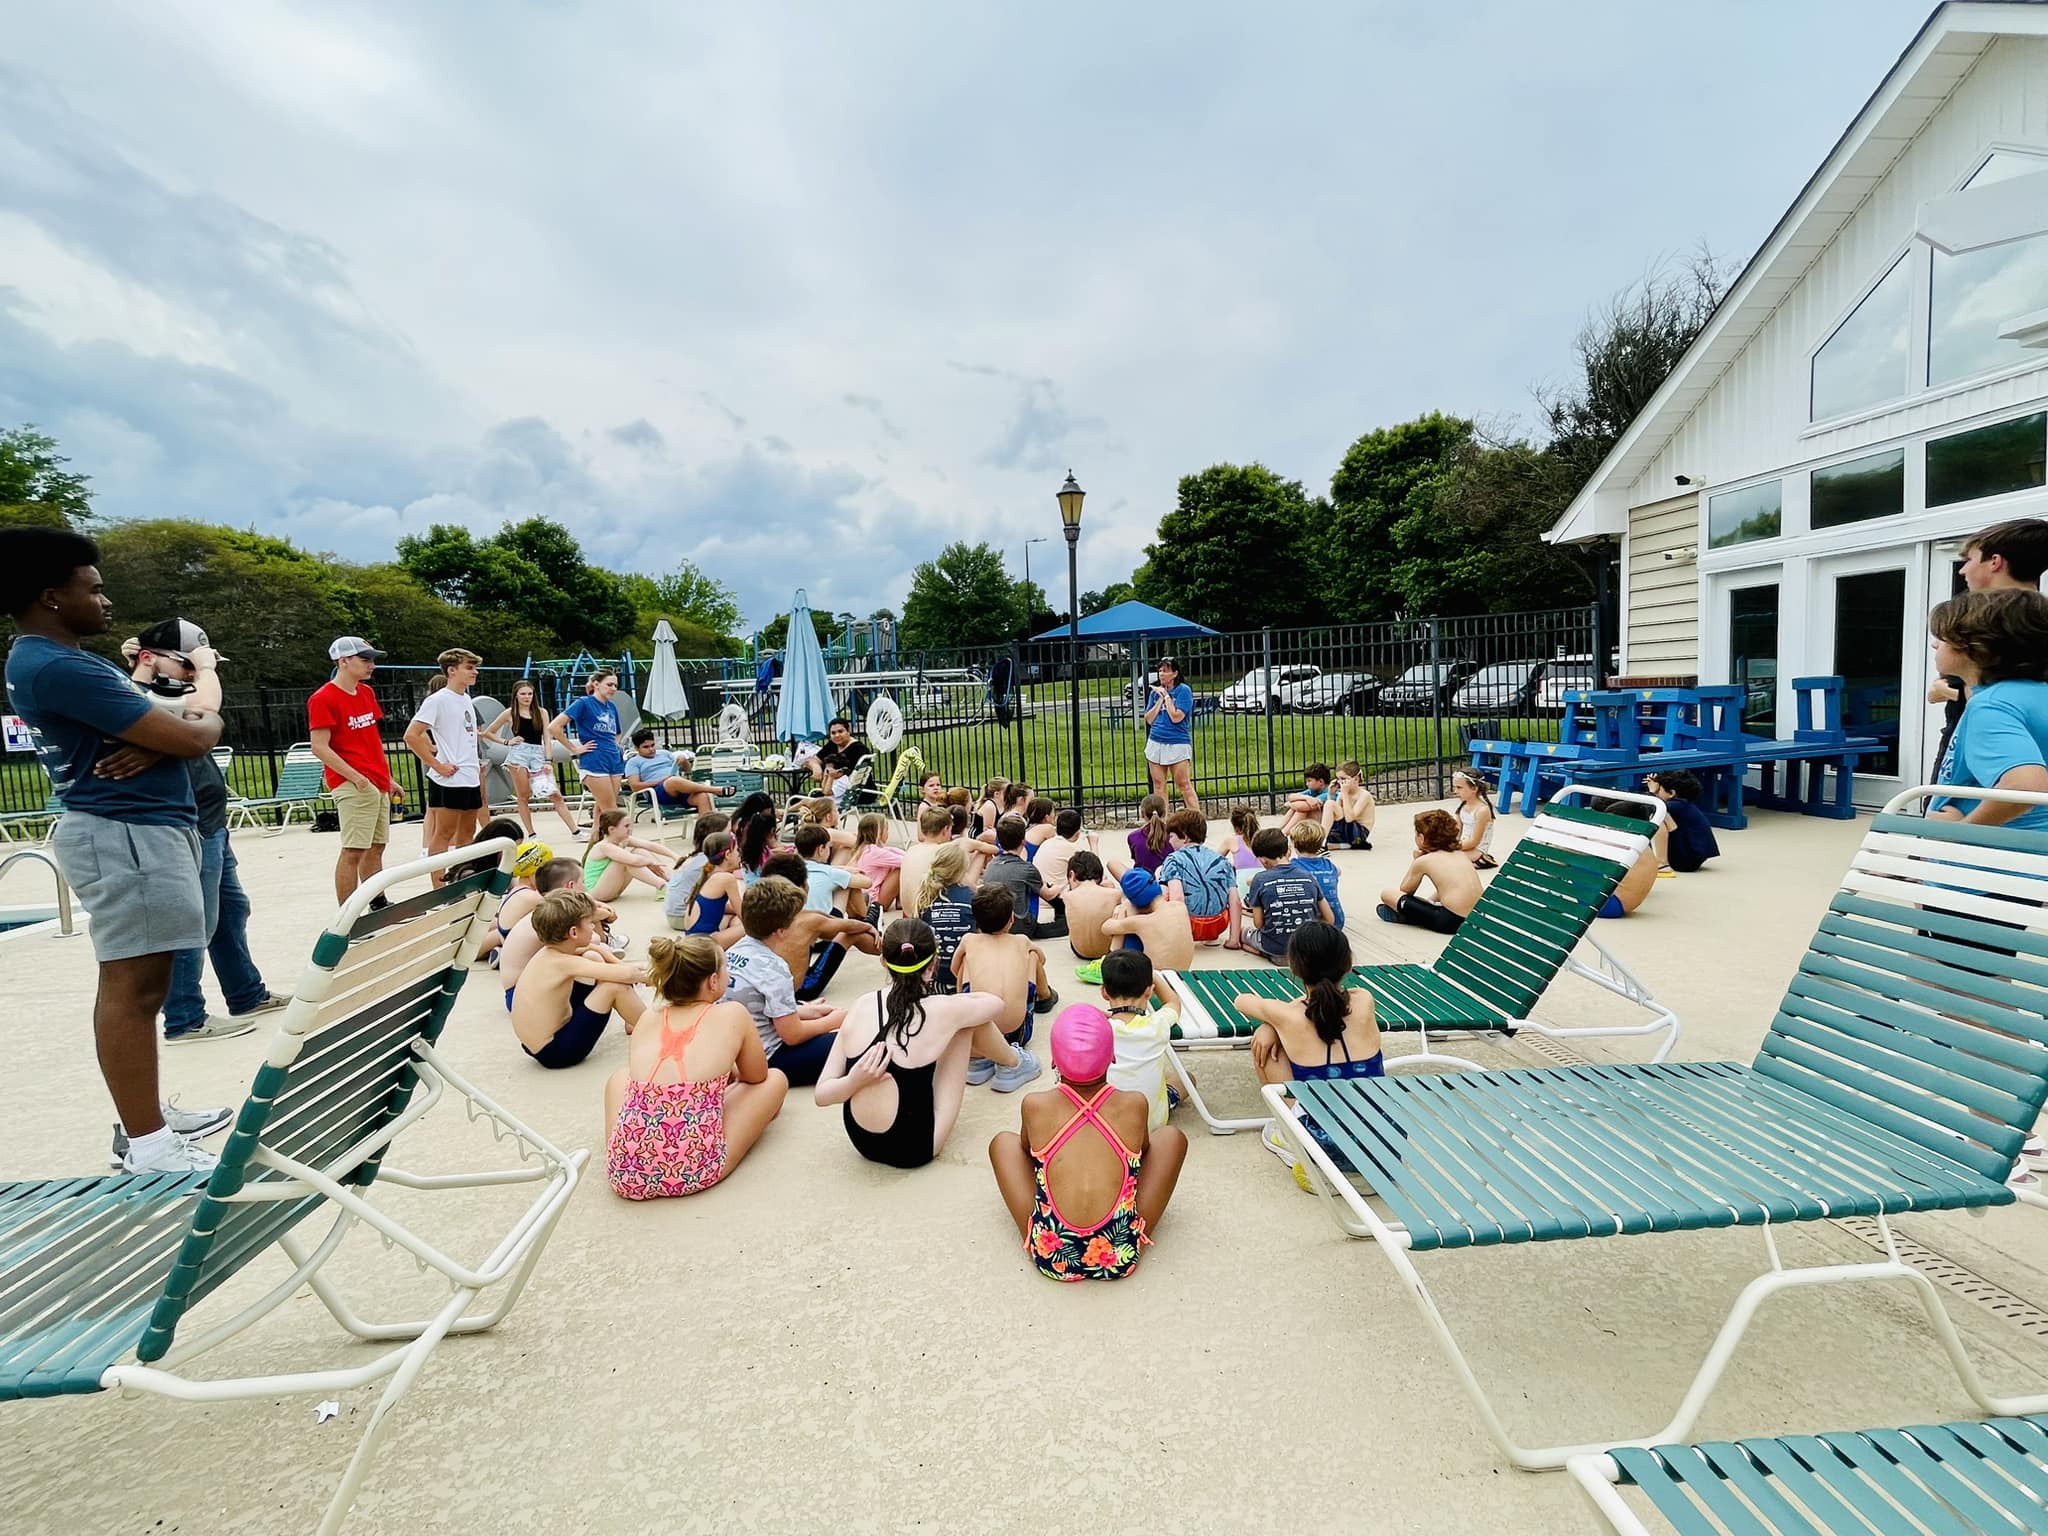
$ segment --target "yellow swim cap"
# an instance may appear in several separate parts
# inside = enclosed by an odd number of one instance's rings
[[[535,839],[529,839],[520,843],[515,850],[512,868],[515,875],[521,878],[532,878],[553,856],[551,847]]]

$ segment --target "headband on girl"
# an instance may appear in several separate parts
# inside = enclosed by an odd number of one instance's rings
[[[899,974],[914,974],[923,970],[932,963],[935,956],[928,956],[922,959],[914,958],[914,944],[905,942],[900,945],[900,950],[903,955],[913,957],[898,961],[885,960],[885,967],[892,972]]]

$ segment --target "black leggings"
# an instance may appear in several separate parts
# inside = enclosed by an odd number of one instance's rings
[[[1413,894],[1403,894],[1397,909],[1390,909],[1383,904],[1376,905],[1376,913],[1381,920],[1392,923],[1403,923],[1423,927],[1446,936],[1458,932],[1464,920],[1463,916],[1438,903],[1427,900]]]

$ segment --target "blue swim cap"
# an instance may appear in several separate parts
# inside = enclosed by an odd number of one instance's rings
[[[1163,893],[1161,885],[1153,875],[1141,868],[1134,867],[1121,875],[1120,886],[1125,897],[1136,908],[1147,908],[1160,899]]]

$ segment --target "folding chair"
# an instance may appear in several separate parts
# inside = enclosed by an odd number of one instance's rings
[[[563,1152],[460,1075],[440,1055],[435,1043],[510,876],[503,866],[401,897],[394,888],[442,868],[505,855],[514,845],[503,838],[392,869],[363,883],[322,934],[213,1173],[60,1178],[0,1185],[0,1400],[113,1391],[206,1402],[307,1393],[331,1395],[389,1378],[319,1530],[340,1528],[395,1405],[444,1336],[490,1329],[515,1303],[576,1184],[588,1152]],[[248,1377],[193,1377],[186,1366],[276,1311],[307,1287],[349,1335],[391,1347],[366,1360]],[[376,1180],[423,1192],[535,1183],[536,1195],[482,1259],[456,1260],[368,1197]],[[449,1293],[425,1318],[373,1322],[360,1317],[322,1268],[357,1222],[448,1283]],[[450,1092],[521,1154],[515,1166],[477,1172],[418,1174],[385,1162],[392,1143]],[[274,1248],[284,1257],[276,1283],[235,1313],[194,1323],[190,1315],[216,1288]],[[303,1240],[294,1228],[316,1214],[331,1221],[323,1235]],[[368,903],[389,890],[392,904],[372,913]]]
[[[2048,1201],[2005,1183],[2048,1090],[2048,831],[1923,819],[1900,808],[1933,793],[2048,806],[2048,793],[1920,788],[1897,796],[1874,821],[1795,975],[1754,1063],[1696,1062],[1298,1082],[1264,1088],[1279,1124],[1345,1232],[1374,1239],[1437,1336],[1496,1443],[1515,1467],[1554,1470],[1575,1454],[1684,1440],[1759,1306],[1781,1289],[1898,1281],[1914,1289],[1967,1392],[1989,1414],[2048,1413],[2048,1395],[1996,1397],[1983,1386],[1931,1281],[1898,1250],[1887,1219],[1897,1213]],[[1670,1421],[1654,1434],[1529,1449],[1512,1441],[1415,1267],[1416,1253],[1727,1226],[1761,1226],[1769,1267],[1744,1289]],[[1888,1253],[1877,1262],[1790,1268],[1777,1253],[1776,1225],[1849,1216],[1874,1218]]]
[[[1478,1071],[1476,1062],[1433,1049],[1428,1032],[1513,1034],[1522,1028],[1556,1038],[1663,1036],[1651,1060],[1664,1061],[1676,1039],[1679,1017],[1589,933],[1597,913],[1649,843],[1643,822],[1570,803],[1566,797],[1600,793],[1572,784],[1551,801],[1488,883],[1478,904],[1440,955],[1430,965],[1392,964],[1355,968],[1348,984],[1371,992],[1382,1032],[1418,1034],[1421,1049],[1389,1060],[1390,1067],[1435,1064]],[[1226,1120],[1213,1116],[1178,1057],[1180,1050],[1247,1045],[1258,1025],[1239,1012],[1232,999],[1247,992],[1289,999],[1301,996],[1299,984],[1284,970],[1253,968],[1168,974],[1183,1005],[1169,1059],[1190,1100],[1216,1135],[1264,1127],[1265,1118]],[[1532,1017],[1532,1009],[1558,975],[1567,970],[1649,1012],[1649,1020],[1634,1024],[1556,1025]],[[1605,795],[1645,805],[1657,824],[1665,817],[1662,802],[1646,795]],[[1587,961],[1573,953],[1582,944],[1591,952]]]

